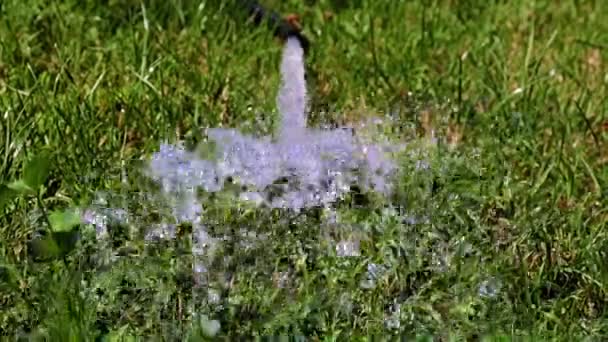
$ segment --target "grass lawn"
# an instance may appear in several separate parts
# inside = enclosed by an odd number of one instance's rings
[[[0,335],[61,341],[150,337],[174,340],[235,336],[299,336],[356,340],[369,336],[406,336],[423,340],[529,340],[598,341],[608,339],[608,2],[602,1],[300,0],[262,2],[281,14],[297,13],[311,45],[306,61],[311,126],[352,124],[371,118],[383,119],[377,130],[361,130],[371,138],[406,144],[406,150],[395,156],[399,167],[393,194],[354,193],[328,207],[300,211],[258,208],[236,201],[227,194],[201,194],[205,223],[219,242],[205,258],[204,285],[193,274],[192,225],[178,224],[175,239],[149,244],[141,238],[151,227],[169,219],[172,204],[157,195],[158,186],[142,175],[142,166],[163,142],[195,146],[205,140],[205,128],[222,127],[258,135],[275,133],[280,119],[276,106],[282,45],[266,27],[256,28],[247,22],[246,13],[228,1],[7,0],[0,2],[0,207]],[[97,240],[95,225],[75,222],[70,207],[128,213],[130,219],[108,223],[108,240]]]

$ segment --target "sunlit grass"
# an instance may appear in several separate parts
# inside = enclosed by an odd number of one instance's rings
[[[605,229],[608,221],[607,88],[608,5],[602,2],[494,1],[361,1],[342,6],[343,1],[267,1],[279,13],[298,13],[311,44],[307,61],[307,80],[311,98],[309,124],[314,126],[356,124],[372,117],[385,119],[380,131],[365,131],[368,138],[408,144],[398,159],[400,171],[393,195],[353,194],[335,205],[335,212],[315,209],[298,213],[254,208],[228,197],[203,195],[207,224],[216,236],[226,235],[232,238],[215,250],[209,279],[193,279],[190,226],[176,225],[176,239],[151,248],[143,243],[146,228],[169,221],[170,204],[151,194],[156,186],[140,175],[141,163],[166,142],[185,141],[191,147],[204,140],[204,128],[223,127],[261,135],[272,135],[280,123],[275,101],[280,79],[281,44],[265,28],[253,28],[235,7],[213,1],[44,2],[2,1],[0,19],[0,183],[6,184],[22,178],[27,159],[51,151],[50,176],[37,195],[6,201],[0,214],[0,332],[7,335],[90,339],[103,336],[161,336],[172,340],[203,333],[193,328],[193,310],[207,317],[202,324],[208,333],[217,319],[221,335],[339,335],[343,340],[359,336],[396,334],[471,339],[483,336],[563,340],[600,339],[608,334],[608,237]],[[68,255],[40,261],[40,250],[30,242],[35,232],[47,226],[45,213],[70,207],[124,208],[131,216],[129,223],[113,226],[112,247],[95,242],[95,226],[82,225],[80,243]],[[335,245],[359,247],[359,256],[340,257]],[[213,292],[191,291],[202,281],[210,282]]]

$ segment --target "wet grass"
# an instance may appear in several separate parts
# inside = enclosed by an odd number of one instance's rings
[[[336,205],[339,221],[332,224],[327,212],[313,210],[296,215],[241,206],[222,198],[210,198],[206,210],[207,223],[219,235],[237,236],[242,228],[268,238],[250,249],[231,242],[220,248],[211,273],[222,301],[218,304],[199,303],[196,311],[220,322],[220,335],[289,335],[354,337],[385,334],[473,340],[488,337],[570,340],[599,340],[608,335],[608,189],[608,134],[607,101],[608,6],[601,1],[500,1],[371,1],[323,1],[267,1],[280,13],[298,13],[312,43],[307,63],[312,125],[354,122],[370,116],[392,117],[386,135],[409,143],[410,149],[400,159],[401,172],[394,197],[354,196]],[[275,106],[281,46],[268,30],[252,27],[237,8],[217,1],[56,1],[2,1],[0,14],[0,182],[8,183],[22,176],[22,167],[30,157],[45,151],[51,154],[50,175],[37,198],[10,199],[0,213],[0,331],[7,335],[91,339],[104,336],[161,336],[171,340],[193,335],[191,257],[181,252],[188,244],[188,227],[181,227],[180,238],[150,252],[137,238],[121,236],[113,247],[101,246],[85,236],[66,256],[41,261],[30,240],[45,223],[45,210],[88,205],[102,192],[111,194],[108,205],[125,206],[141,219],[133,224],[141,230],[163,212],[141,206],[148,202],[133,200],[143,184],[123,185],[122,174],[137,175],[136,160],[152,154],[162,141],[201,141],[204,127],[235,127],[247,132],[271,134],[278,122]],[[360,241],[360,257],[336,257],[335,241]],[[96,259],[103,250],[123,255],[102,268]],[[370,288],[361,284],[377,266],[384,269]]]

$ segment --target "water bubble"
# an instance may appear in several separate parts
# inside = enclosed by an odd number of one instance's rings
[[[239,196],[240,200],[247,202],[249,202],[257,206],[259,206],[266,202],[265,201],[264,197],[258,192],[252,191],[250,192],[245,192],[240,194]]]
[[[378,280],[383,277],[388,270],[386,266],[374,263],[370,263],[367,267],[367,272],[366,277],[360,283],[360,287],[364,289],[371,289],[375,287]]]
[[[490,298],[494,298],[498,296],[502,287],[502,283],[496,278],[492,277],[483,281],[479,286],[478,293],[481,297]]]
[[[192,266],[192,271],[194,274],[194,282],[198,288],[199,287],[200,287],[206,284],[207,284],[207,280],[208,270],[204,263],[196,257]]]
[[[96,237],[98,240],[107,238],[108,234],[107,225],[107,216],[100,214],[94,210],[88,209],[83,212],[82,217],[82,222],[85,224],[90,224],[95,226],[96,233]]]
[[[447,271],[451,265],[451,258],[449,254],[448,255],[448,251],[442,248],[442,250],[432,252],[432,266],[435,271],[442,273]]]
[[[192,240],[192,253],[199,256],[204,255],[206,248],[210,247],[215,241],[208,233],[203,226],[199,226],[198,229],[193,229]]]
[[[356,240],[343,240],[338,242],[336,246],[336,250],[337,256],[342,257],[356,257],[360,256],[360,242]]]
[[[207,300],[209,304],[213,305],[217,305],[221,304],[221,296],[220,291],[212,288],[209,288],[207,291]]]
[[[386,329],[391,330],[398,330],[400,327],[400,320],[401,308],[399,304],[398,303],[394,303],[389,307],[388,311],[385,315],[384,322]]]
[[[129,223],[129,215],[127,211],[123,209],[105,208],[101,208],[97,209],[87,209],[82,212],[81,219],[84,224],[90,224],[94,226],[96,231],[96,239],[101,240],[106,239],[109,235],[109,226],[112,224],[124,224]]]
[[[144,237],[144,241],[148,241],[171,240],[175,238],[177,229],[175,225],[166,223],[161,223],[159,224],[155,224],[150,226]]]

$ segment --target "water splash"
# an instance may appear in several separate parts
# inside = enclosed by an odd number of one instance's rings
[[[207,130],[208,143],[213,147],[213,153],[205,159],[193,152],[186,151],[182,145],[161,144],[160,151],[152,156],[148,169],[148,175],[160,183],[166,193],[188,191],[199,187],[208,192],[223,191],[227,179],[240,184],[243,190],[239,198],[272,208],[285,208],[297,210],[318,206],[326,206],[337,201],[350,191],[351,185],[356,184],[365,191],[374,191],[386,194],[391,191],[390,178],[397,168],[387,156],[395,146],[383,146],[364,143],[348,128],[325,130],[306,127],[306,87],[304,75],[304,53],[297,39],[291,37],[286,43],[281,64],[282,82],[277,101],[281,116],[281,124],[277,139],[242,134],[235,129],[213,128]],[[199,205],[191,197],[188,205]]]
[[[303,51],[297,39],[290,39],[286,42],[281,65],[282,82],[276,101],[281,115],[280,126],[275,137],[247,135],[235,129],[219,128],[207,128],[205,145],[200,147],[205,153],[186,149],[182,143],[173,144],[163,143],[145,164],[144,174],[160,185],[160,193],[152,196],[154,201],[146,200],[151,205],[170,209],[161,215],[160,222],[139,222],[144,230],[144,237],[148,244],[158,240],[175,239],[180,223],[189,222],[192,227],[192,271],[194,279],[193,296],[202,302],[217,303],[221,301],[220,294],[213,292],[210,256],[223,239],[212,235],[207,226],[214,223],[204,219],[204,206],[197,194],[200,189],[208,193],[224,192],[229,189],[235,198],[258,206],[296,210],[322,206],[328,209],[352,190],[350,186],[357,185],[361,190],[389,194],[392,190],[391,180],[397,169],[389,155],[403,148],[387,141],[377,144],[362,134],[354,134],[358,127],[346,127],[327,129],[307,127],[306,114],[307,101]],[[106,211],[93,208],[87,212],[86,222],[96,226],[98,238],[107,238],[111,215]],[[361,254],[359,241],[339,242],[335,249],[339,256],[357,256]],[[368,287],[372,287],[385,269],[372,263],[369,268]],[[256,235],[247,239],[239,248],[246,250],[250,241],[263,242],[265,237]],[[285,286],[287,275],[277,274],[278,287]],[[369,123],[360,123],[360,127],[367,127]],[[332,218],[333,224],[338,224],[337,218]]]

